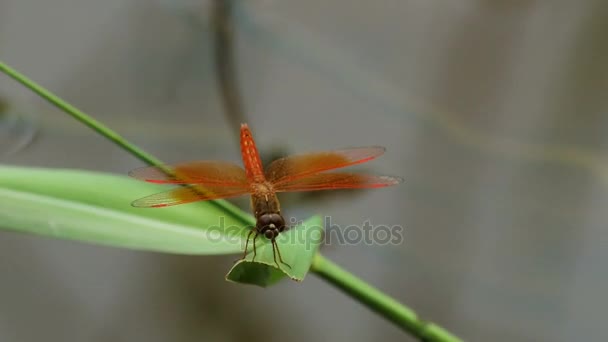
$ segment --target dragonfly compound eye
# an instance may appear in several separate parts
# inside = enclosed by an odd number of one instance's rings
[[[282,216],[276,213],[274,213],[269,215],[271,220],[271,224],[273,224],[276,230],[277,229],[279,231],[283,231],[285,226],[285,222]]]
[[[272,230],[283,231],[285,226],[285,222],[282,216],[276,213],[270,213],[268,214],[264,214],[259,217],[257,223],[257,227],[262,233],[267,230]]]
[[[272,216],[269,214],[262,214],[258,219],[257,224],[258,228],[263,229],[268,229],[270,225],[272,222]]]

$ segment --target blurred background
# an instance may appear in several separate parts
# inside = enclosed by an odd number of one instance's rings
[[[209,0],[0,0],[0,58],[167,162],[200,159],[240,160],[236,135],[240,121],[248,121],[266,161],[283,154],[364,145],[386,145],[387,154],[364,169],[406,178],[402,186],[374,191],[313,196],[289,196],[283,205],[287,216],[331,215],[333,223],[345,226],[369,220],[374,224],[401,225],[405,228],[402,245],[324,246],[326,256],[468,341],[608,341],[604,310],[608,305],[608,238],[606,232],[608,193],[608,114],[608,20],[608,2],[601,0],[558,2],[525,0],[507,1],[351,0],[347,1]],[[286,281],[267,290],[225,283],[224,276],[236,256],[186,257],[124,250],[3,232],[0,239],[0,341],[206,341],[411,340],[399,330],[311,274],[302,284]],[[0,75],[0,161],[5,164],[93,170],[124,174],[142,163],[7,78]]]

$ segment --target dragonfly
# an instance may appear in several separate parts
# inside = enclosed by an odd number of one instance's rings
[[[260,235],[271,241],[274,263],[280,268],[278,261],[290,268],[292,267],[283,261],[276,239],[287,228],[276,193],[347,189],[381,188],[400,184],[404,179],[397,177],[344,172],[327,172],[371,161],[385,152],[385,148],[380,146],[350,148],[294,155],[274,160],[264,169],[251,131],[247,124],[242,124],[240,128],[240,148],[244,168],[234,163],[223,161],[192,161],[175,164],[137,168],[129,173],[131,177],[148,182],[162,184],[183,185],[173,189],[141,198],[132,202],[132,207],[159,208],[194,202],[250,195],[251,207],[256,223],[248,233],[242,260],[247,256],[249,242],[253,234],[253,262],[256,256],[256,240]]]

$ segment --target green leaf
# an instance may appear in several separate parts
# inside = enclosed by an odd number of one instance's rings
[[[5,229],[37,234],[58,238],[84,241],[98,244],[142,250],[183,254],[229,254],[238,253],[244,249],[248,228],[255,221],[243,222],[242,218],[227,213],[210,201],[164,208],[134,208],[129,204],[135,199],[170,188],[131,179],[127,177],[86,171],[26,168],[1,166],[0,171],[0,229]]]
[[[314,216],[306,221],[280,234],[277,241],[283,261],[290,266],[285,265],[280,262],[277,254],[273,253],[272,245],[264,236],[259,236],[256,242],[256,251],[255,262],[253,262],[254,252],[250,247],[246,258],[237,262],[226,276],[227,280],[239,283],[257,285],[263,287],[272,285],[287,276],[295,281],[302,281],[310,268],[313,258],[323,238],[323,225],[321,216]],[[252,247],[252,238],[248,246]]]
[[[134,180],[128,177],[87,171],[29,168],[0,166],[0,229],[3,229],[124,248],[181,254],[228,254],[243,253],[247,237],[255,222],[253,218],[245,214],[232,215],[210,201],[162,208],[134,208],[130,204],[134,199],[172,188]],[[277,269],[273,256],[272,246],[265,237],[259,236],[256,241],[256,259],[253,263],[253,243],[249,243],[250,252],[246,258],[237,262],[226,277],[229,281],[264,286],[272,285],[286,276],[297,281],[303,280],[310,267],[313,256],[321,242],[322,230],[322,221],[320,217],[313,217],[304,223],[280,234],[277,240],[283,259],[291,268],[282,264]],[[243,217],[251,218],[245,223]]]

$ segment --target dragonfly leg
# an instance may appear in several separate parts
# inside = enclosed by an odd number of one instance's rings
[[[256,240],[259,234],[258,233],[256,229],[255,232],[253,240],[253,255],[252,262],[254,261],[257,254],[256,247]]]
[[[235,260],[235,262],[242,260],[243,260],[246,258],[248,250],[248,245],[251,235],[251,234],[255,232],[255,229],[251,229],[247,236],[245,248],[243,254],[243,256],[239,259]],[[255,245],[254,243],[254,247],[255,249]],[[255,243],[255,238],[254,241]],[[255,253],[254,256],[255,258]],[[256,235],[257,237],[257,234]]]
[[[277,244],[276,240],[273,239],[271,242],[273,247],[273,256],[275,264],[280,268],[280,267],[277,261],[276,256],[277,253],[278,254],[279,260],[280,262],[291,269],[291,266],[283,261],[278,244]],[[275,246],[276,247],[276,255],[275,253]]]

